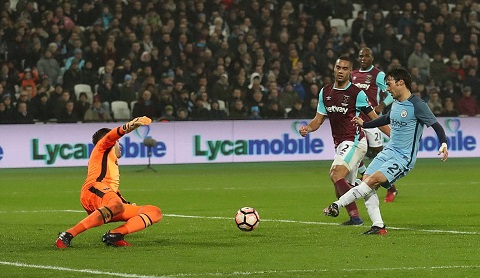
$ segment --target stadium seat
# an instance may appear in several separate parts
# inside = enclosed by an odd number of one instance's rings
[[[353,24],[353,20],[354,22],[355,18],[350,18],[352,19],[348,19],[347,22],[347,28],[349,33],[351,33],[351,29]]]
[[[353,3],[352,6],[353,4],[354,11],[360,11],[362,9],[362,5],[361,4]]]
[[[133,101],[131,101],[130,104],[130,108],[133,113],[133,110],[134,106],[137,101],[135,100]]]
[[[114,119],[117,120],[130,120],[131,116],[130,110],[128,106],[128,103],[124,101],[113,101],[111,104],[111,109],[113,116]]]
[[[91,86],[87,84],[78,84],[74,86],[74,92],[78,101],[79,97],[79,96],[81,92],[85,92],[87,95],[88,101],[90,104],[93,103],[93,94]]]
[[[344,20],[340,18],[334,18],[330,19],[330,27],[336,27],[337,29],[339,34],[342,35],[345,33],[348,33],[348,30],[346,25],[345,20]]]

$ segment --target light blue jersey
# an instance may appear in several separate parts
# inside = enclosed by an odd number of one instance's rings
[[[389,118],[391,130],[391,135],[390,140],[383,150],[375,157],[366,170],[365,174],[370,175],[379,170],[387,179],[389,183],[381,184],[388,189],[395,181],[404,176],[414,167],[416,160],[420,142],[425,124],[428,127],[437,122],[434,115],[423,100],[413,95],[406,100],[401,102],[395,100],[392,105],[392,109],[387,115]]]
[[[437,121],[434,115],[431,111],[426,103],[420,98],[414,95],[413,95],[406,100],[401,102],[395,100],[389,113],[391,132],[390,140],[386,147],[399,154],[403,159],[407,160],[407,167],[412,168],[415,164],[420,142],[425,124],[428,128]]]

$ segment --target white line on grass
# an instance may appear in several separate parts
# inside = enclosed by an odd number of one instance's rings
[[[338,273],[339,272],[351,272],[374,271],[398,271],[421,270],[462,269],[480,268],[480,266],[441,266],[419,267],[405,267],[383,268],[367,268],[345,269],[332,269],[288,270],[273,270],[241,272],[221,273],[223,272],[207,273],[181,273],[170,275],[154,276],[156,275],[145,275],[122,273],[110,272],[87,269],[78,269],[63,267],[44,265],[29,264],[14,262],[0,261],[0,265],[19,267],[51,270],[92,274],[99,275],[105,275],[130,278],[166,278],[185,277],[208,276],[246,276],[268,274],[280,274],[309,273],[332,272]]]
[[[449,230],[427,229],[405,228],[388,226],[388,229],[410,231],[432,233],[442,233],[455,234],[476,235],[480,235],[480,232],[473,232],[463,231]],[[270,222],[289,223],[293,223],[309,225],[321,225],[338,226],[338,223],[327,222],[307,221],[288,220],[276,219],[262,219],[261,222]],[[84,210],[35,210],[31,211],[23,210],[17,211],[0,211],[0,214],[9,213],[58,213],[65,212],[84,213]],[[171,217],[181,218],[204,219],[230,220],[233,218],[229,217],[203,216],[188,215],[172,214],[164,214],[164,216]],[[361,226],[354,226],[357,227],[363,227]]]

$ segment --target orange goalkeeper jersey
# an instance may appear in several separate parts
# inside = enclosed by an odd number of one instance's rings
[[[92,151],[88,164],[88,172],[87,177],[82,187],[83,190],[87,189],[99,182],[110,187],[113,191],[117,192],[119,185],[119,169],[117,161],[118,159],[115,153],[114,147],[118,139],[122,137],[125,133],[121,127],[117,127],[109,132],[101,139],[97,143]]]

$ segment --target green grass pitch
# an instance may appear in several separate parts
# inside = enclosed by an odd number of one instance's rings
[[[121,166],[121,190],[126,198],[139,204],[152,204],[160,206],[165,216],[162,221],[140,232],[125,237],[133,246],[126,248],[113,248],[102,245],[101,237],[107,230],[118,226],[114,223],[88,230],[74,239],[71,248],[59,251],[53,247],[58,233],[75,224],[85,216],[79,203],[79,191],[86,175],[86,167],[27,169],[0,169],[0,277],[172,277],[374,277],[480,277],[480,159],[472,159],[450,159],[444,163],[437,159],[420,159],[412,172],[397,183],[399,194],[394,203],[382,203],[381,208],[388,230],[387,236],[367,236],[361,234],[371,226],[362,201],[357,202],[366,225],[359,227],[346,227],[337,225],[348,218],[343,209],[338,218],[324,217],[321,210],[335,200],[333,186],[327,177],[331,161],[182,165],[153,165],[158,172],[149,171],[138,172],[143,166]],[[249,233],[238,230],[234,222],[235,211],[244,206],[251,206],[257,209],[261,218],[259,228]],[[380,188],[379,196],[382,201],[386,191]]]

